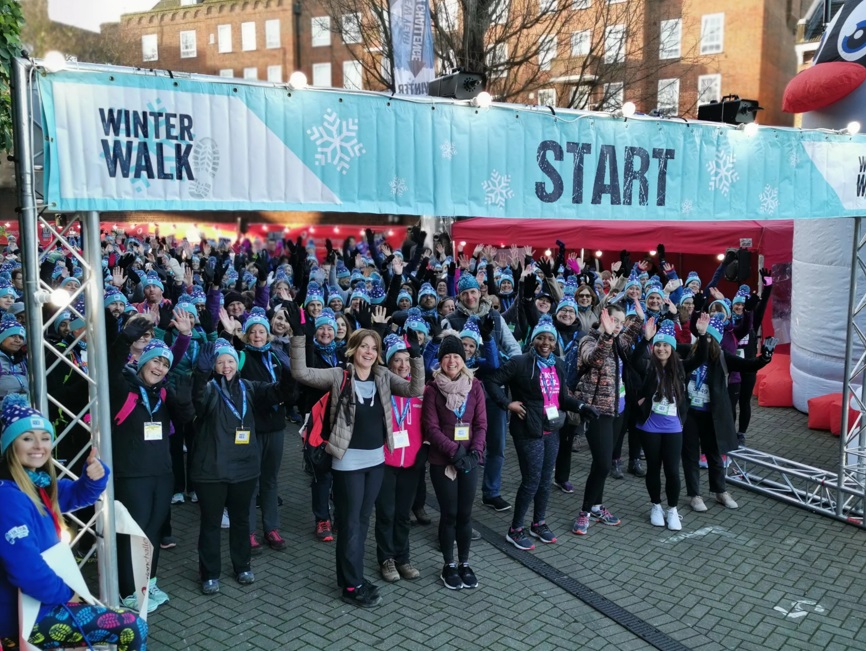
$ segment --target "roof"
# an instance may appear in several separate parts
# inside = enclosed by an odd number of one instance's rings
[[[803,41],[807,42],[820,40],[824,32],[823,12],[824,6],[824,0],[815,0],[804,18],[805,26]],[[846,0],[831,0],[831,16],[835,16]]]

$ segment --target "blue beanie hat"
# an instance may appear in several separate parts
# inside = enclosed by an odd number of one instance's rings
[[[682,306],[685,300],[691,299],[693,300],[695,295],[692,291],[688,289],[684,289],[682,292],[678,302],[678,306]]]
[[[353,284],[357,282],[361,282],[366,281],[366,277],[364,275],[360,270],[356,268],[351,272],[350,277],[350,283]]]
[[[653,339],[653,345],[660,343],[668,343],[671,347],[676,348],[675,328],[673,320],[665,319],[660,323],[656,334]]]
[[[155,339],[149,342],[144,348],[138,361],[138,368],[142,369],[145,364],[152,359],[159,357],[167,358],[170,367],[173,362],[173,354],[170,348],[161,340]]]
[[[9,279],[2,278],[0,281],[0,297],[10,296],[17,297],[17,294]],[[70,278],[65,279],[70,281]],[[75,280],[73,277],[71,280]]]
[[[752,293],[749,286],[744,284],[740,286],[731,304],[745,303]]]
[[[278,270],[275,274],[274,279],[270,286],[272,291],[276,284],[281,282],[286,284],[290,289],[291,285],[291,280],[289,276],[282,270]]]
[[[657,285],[652,285],[647,287],[645,297],[646,300],[652,294],[658,294],[661,298],[664,302],[665,297],[663,289]]]
[[[385,360],[386,366],[390,361],[391,357],[398,352],[407,351],[407,348],[405,342],[402,337],[392,333],[386,336],[383,342],[383,346],[385,350]]]
[[[707,328],[707,333],[711,335],[720,344],[722,339],[726,320],[718,313],[716,313],[711,316],[709,324]]]
[[[319,302],[324,306],[325,302],[324,299],[324,293],[318,283],[310,282],[308,285],[306,296],[304,303],[304,308],[312,302]]]
[[[408,300],[411,306],[414,302],[414,300],[411,293],[404,289],[400,291],[398,295],[397,300],[398,305],[401,300]]]
[[[252,326],[257,324],[262,325],[270,335],[270,324],[268,320],[264,309],[257,306],[252,308],[249,316],[244,324],[243,331],[246,334]]]
[[[350,300],[351,301],[358,299],[362,300],[368,303],[370,302],[370,298],[365,288],[361,285],[360,285],[354,289],[351,295]]]
[[[535,339],[539,335],[545,333],[550,333],[556,340],[557,336],[557,332],[550,316],[544,313],[540,318],[537,324],[533,330],[531,339]]]
[[[479,284],[474,276],[468,272],[461,275],[457,287],[458,295],[466,291],[473,289],[480,290]]]
[[[351,273],[342,261],[338,261],[337,266],[336,275],[338,279],[347,278],[351,277]]]
[[[698,275],[696,271],[690,271],[683,286],[688,286],[688,284],[694,281],[698,282],[699,287],[702,285],[701,280]]]
[[[20,324],[14,316],[5,313],[0,320],[0,342],[13,335],[18,335],[26,340],[26,332],[24,326]]]
[[[86,318],[86,306],[83,297],[74,304],[74,311],[78,313],[77,317],[73,311],[70,323],[70,331],[77,330],[86,326],[85,316]]]
[[[230,342],[222,338],[218,338],[214,343],[214,364],[221,355],[227,354],[233,357],[235,361],[239,364],[239,357],[237,352],[230,343]]]
[[[194,286],[190,295],[191,297],[191,301],[193,305],[202,305],[206,304],[206,295],[204,291],[199,285]]]
[[[417,332],[422,332],[426,335],[429,335],[429,327],[426,321],[425,321],[419,308],[413,307],[408,310],[407,317],[404,327],[407,330],[411,330]]]
[[[153,272],[147,273],[144,281],[141,288],[145,289],[149,286],[154,285],[158,287],[164,291],[164,286],[157,274]]]
[[[345,302],[344,301],[341,290],[338,286],[334,285],[328,287],[327,299],[329,306],[332,301],[336,300],[340,301],[341,305]]]
[[[566,281],[563,290],[564,295],[571,297],[574,297],[577,292],[578,284],[575,276],[571,275]]]
[[[55,320],[53,325],[55,332],[59,334],[59,328],[63,321],[71,321],[72,317],[70,311],[64,311],[59,313]],[[138,312],[134,306],[127,305],[125,311],[127,311],[131,306],[133,311]]]
[[[82,274],[80,268],[75,268],[72,275],[64,279],[60,284],[60,288],[65,288],[71,283],[78,283],[80,286],[80,282],[79,278]],[[8,288],[2,288],[0,291],[0,297],[6,295]],[[75,273],[78,272],[78,275]]]
[[[482,343],[482,340],[477,318],[472,317],[466,321],[463,330],[459,333],[460,339],[468,337],[472,339],[476,342],[476,347],[480,347]]]
[[[55,431],[52,423],[38,411],[30,406],[26,394],[10,394],[5,397],[0,405],[0,421],[3,427],[2,437],[0,437],[0,454],[4,454],[13,441],[25,433],[31,431],[46,431],[50,433],[53,443],[55,436]]]
[[[561,309],[568,307],[572,308],[577,315],[578,311],[578,306],[574,299],[570,296],[566,295],[559,303],[556,308],[555,313],[558,314]]]
[[[642,286],[637,275],[631,274],[628,279],[626,283],[623,291],[626,292],[631,287],[636,287],[642,289]]]
[[[422,283],[422,285],[418,293],[419,302],[422,296],[429,295],[434,297],[438,297],[437,293],[433,287],[429,282]]]
[[[334,311],[330,308],[326,307],[322,311],[320,315],[315,320],[315,328],[317,329],[322,326],[330,326],[336,334],[337,328],[338,328]]]
[[[386,297],[386,293],[383,285],[378,282],[374,282],[371,288],[369,293],[370,297],[370,302],[375,305],[379,305],[384,303]]]
[[[182,294],[179,298],[177,303],[176,308],[186,311],[194,317],[198,317],[198,311],[190,294]]]
[[[731,303],[729,299],[725,298],[724,299],[716,300],[711,303],[708,310],[712,315],[713,311],[713,307],[717,305],[721,306],[724,311],[726,316],[725,321],[731,318]]]
[[[56,260],[54,269],[52,271],[52,280],[55,280],[61,277],[64,269],[66,269],[65,261],[61,258]]]
[[[110,287],[104,291],[104,306],[105,308],[114,303],[122,303],[127,306],[128,302],[128,298],[121,292],[114,287]]]

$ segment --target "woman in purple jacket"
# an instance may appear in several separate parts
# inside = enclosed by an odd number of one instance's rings
[[[422,413],[425,440],[429,442],[430,477],[440,506],[439,541],[445,563],[440,576],[447,589],[476,588],[478,582],[468,563],[472,531],[471,513],[477,487],[480,461],[484,458],[487,424],[484,393],[481,383],[466,366],[463,345],[457,336],[447,336],[442,341],[438,354],[440,366],[425,389]],[[454,561],[453,551],[455,539],[457,543],[459,567]]]

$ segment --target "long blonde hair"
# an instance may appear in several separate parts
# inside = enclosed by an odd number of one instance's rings
[[[45,505],[40,496],[36,487],[15,453],[12,444],[6,449],[5,458],[11,476],[21,491],[25,493],[33,502],[41,515],[46,515]],[[45,489],[51,504],[51,509],[59,522],[63,522],[58,500],[58,495],[56,471],[52,460],[49,460],[40,470],[45,471],[49,476],[51,480],[49,487]]]

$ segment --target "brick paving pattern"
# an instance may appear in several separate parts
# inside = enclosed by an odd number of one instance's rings
[[[244,588],[233,580],[226,547],[221,594],[206,598],[198,590],[196,546],[198,516],[196,504],[172,506],[177,548],[161,553],[159,584],[172,600],[150,616],[151,650],[292,649],[377,649],[450,651],[460,649],[651,649],[651,645],[484,540],[473,542],[472,563],[481,584],[477,590],[448,591],[437,580],[442,561],[436,545],[436,512],[428,507],[435,523],[412,528],[412,559],[423,575],[418,581],[384,584],[377,570],[372,530],[368,540],[367,575],[380,586],[384,601],[378,609],[362,610],[342,603],[334,578],[333,544],[314,540],[307,476],[301,470],[299,440],[287,437],[281,481],[283,535],[291,543],[285,552],[266,550],[253,560],[256,583]],[[574,495],[553,491],[547,520],[560,540],[529,553],[625,609],[688,648],[701,651],[787,649],[842,651],[866,648],[864,531],[751,492],[732,490],[741,508],[729,512],[705,495],[710,511],[699,515],[681,506],[683,529],[678,534],[649,525],[649,504],[642,479],[608,480],[605,502],[623,521],[620,527],[591,526],[587,536],[579,538],[570,533],[590,461],[586,445],[574,455]],[[805,462],[835,467],[839,439],[806,429],[806,417],[793,409],[755,409],[748,445]],[[509,526],[510,512],[496,513],[480,504],[480,490],[474,513],[483,533],[499,541]],[[511,502],[520,479],[512,449],[508,447],[502,495]]]

